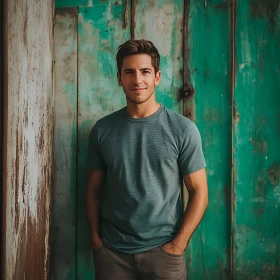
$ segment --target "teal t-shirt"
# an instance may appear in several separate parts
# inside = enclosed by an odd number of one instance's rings
[[[162,105],[155,113],[147,117],[138,119],[129,117],[126,107],[99,120],[90,131],[88,162],[90,169],[99,170],[106,170],[106,181],[102,189],[101,213],[102,213],[101,235],[104,245],[124,252],[133,254],[152,249],[173,239],[181,226],[182,216],[180,193],[184,175],[200,170],[206,166],[202,150],[200,134],[195,124],[187,118],[171,111]]]

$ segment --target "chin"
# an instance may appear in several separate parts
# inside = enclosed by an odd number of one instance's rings
[[[135,104],[141,104],[147,101],[147,99],[136,99],[128,98],[130,102],[131,102]]]

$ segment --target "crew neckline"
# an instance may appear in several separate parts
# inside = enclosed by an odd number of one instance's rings
[[[146,117],[142,118],[133,118],[128,115],[127,110],[127,106],[123,108],[123,114],[126,119],[132,122],[144,122],[149,121],[153,119],[158,116],[163,109],[164,107],[161,103],[160,106],[157,111],[150,115]]]

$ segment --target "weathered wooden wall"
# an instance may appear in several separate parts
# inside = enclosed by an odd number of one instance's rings
[[[52,113],[53,109],[52,68],[53,44],[53,0],[21,0],[23,1],[6,0],[4,7],[4,69],[5,73],[4,80],[5,85],[4,94],[4,110],[3,175],[3,198],[4,202],[3,219],[3,234],[1,249],[3,253],[2,267],[3,271],[2,279],[49,279],[48,273],[49,265],[49,238],[51,181],[53,124]]]
[[[195,104],[191,107],[202,137],[204,154],[207,162],[207,170],[209,189],[209,204],[202,222],[194,234],[187,250],[187,258],[188,270],[190,279],[230,279],[230,267],[231,249],[230,245],[231,235],[231,202],[230,198],[231,188],[231,78],[231,26],[230,17],[231,7],[226,5],[229,1],[214,0],[210,1],[191,1],[188,16],[187,35],[189,54],[187,60],[191,83],[195,90]]]
[[[77,175],[76,173],[77,141],[77,78],[78,74],[77,65],[77,42],[78,8],[72,9],[61,9],[56,11],[55,19],[54,32],[55,47],[54,50],[54,86],[55,97],[54,124],[54,161],[53,176],[54,180],[53,189],[53,201],[52,205],[53,217],[52,227],[53,231],[52,246],[52,274],[53,279],[75,279],[76,271],[76,196]]]
[[[57,250],[53,261],[65,265],[57,266],[56,275],[68,275],[63,279],[93,279],[93,267],[86,223],[85,206],[86,164],[87,142],[89,130],[96,120],[124,106],[125,100],[121,89],[117,86],[115,56],[118,46],[129,38],[143,38],[152,40],[161,54],[162,81],[157,90],[157,100],[169,108],[194,120],[201,131],[204,153],[206,158],[209,187],[209,205],[202,222],[194,234],[186,252],[189,279],[280,279],[280,230],[279,226],[280,150],[280,94],[280,58],[279,51],[280,29],[280,0],[182,0],[140,1],[56,0],[56,7],[62,8],[57,19],[61,34],[57,43],[59,68],[62,83],[58,82],[57,117],[56,124],[59,129],[55,137],[58,144],[56,156],[62,165],[55,172],[67,172],[67,180],[74,178],[67,186],[56,185],[54,219],[60,228],[74,228],[64,242],[72,253],[76,249],[76,260]],[[75,35],[74,19],[64,7],[78,6],[77,39]],[[70,63],[77,64],[77,78],[70,75],[76,68],[62,63],[66,59]],[[54,238],[59,244],[64,232],[54,230]],[[67,211],[76,222],[73,227],[62,212]],[[62,149],[72,138],[72,151]],[[59,109],[65,103],[68,110]],[[77,54],[73,47],[77,43]],[[62,135],[69,135],[68,140]]]
[[[236,12],[236,54],[235,58],[236,70],[236,77],[234,85],[233,107],[234,105],[233,126],[234,135],[233,148],[234,178],[233,236],[233,264],[235,279],[280,279],[280,161],[280,0],[265,1],[257,0],[243,0],[237,3]]]

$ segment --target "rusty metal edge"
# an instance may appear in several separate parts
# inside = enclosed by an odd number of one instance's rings
[[[5,245],[6,235],[6,185],[7,177],[6,170],[4,169],[7,165],[7,149],[6,151],[7,143],[7,118],[8,110],[7,112],[8,96],[8,79],[7,75],[8,63],[7,33],[7,16],[8,18],[7,10],[8,0],[2,0],[1,3],[1,53],[2,57],[1,62],[2,73],[1,76],[1,105],[2,103],[0,120],[1,124],[1,153],[1,190],[1,253],[1,271],[2,279],[6,279],[6,269],[5,271],[6,263],[6,249]]]
[[[236,51],[235,47],[236,35],[236,10],[237,0],[230,0],[230,7],[229,11],[230,15],[230,74],[231,72],[230,79],[230,83],[231,105],[231,152],[231,196],[231,229],[230,252],[230,279],[234,279],[234,238],[235,206],[235,181],[234,158],[234,145],[235,123],[235,115],[234,94],[235,90],[236,72]]]
[[[138,0],[131,0],[131,11],[130,9],[131,17],[130,16],[131,23],[130,27],[131,35],[131,39],[134,40],[135,38],[135,27],[136,23],[135,22],[136,6],[136,1]]]

